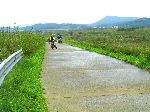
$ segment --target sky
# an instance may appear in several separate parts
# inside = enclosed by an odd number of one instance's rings
[[[130,17],[150,17],[150,8],[149,3],[150,5],[150,0],[0,0],[0,26],[14,26],[14,22],[16,23],[15,25],[29,25],[39,23],[71,23],[84,24],[88,24],[93,23],[105,17],[105,16],[109,16]]]

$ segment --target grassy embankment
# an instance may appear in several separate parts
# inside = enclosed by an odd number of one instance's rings
[[[150,71],[150,28],[131,28],[129,29],[92,29],[80,30],[76,30],[68,31],[68,35],[65,36],[65,42],[71,45],[77,46],[81,48],[99,53],[103,54],[119,59],[137,66],[141,68],[146,69]]]
[[[36,33],[26,32],[17,32],[13,33],[5,32],[6,33],[2,32],[0,34],[0,59],[2,60],[15,51],[20,50],[18,49],[22,48],[24,53],[23,57],[20,62],[17,63],[17,64],[9,74],[8,74],[0,88],[0,111],[3,112],[45,112],[47,111],[47,107],[43,95],[41,84],[39,79],[40,77],[41,65],[44,54],[45,44],[44,39],[45,38],[40,35]]]

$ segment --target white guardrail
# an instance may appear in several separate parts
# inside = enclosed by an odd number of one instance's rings
[[[20,50],[19,50],[11,55],[0,64],[0,87],[1,85],[2,84],[5,77],[12,69],[13,67],[22,57],[23,52],[21,48]]]

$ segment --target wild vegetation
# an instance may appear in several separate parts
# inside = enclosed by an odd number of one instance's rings
[[[73,45],[86,49],[100,53],[114,57],[135,65],[144,69],[150,70],[150,28],[121,28],[117,29],[96,29],[72,30],[68,31],[68,35],[66,35],[65,41],[70,44]]]
[[[0,59],[3,60],[8,56],[21,48],[23,49],[23,57],[20,62],[18,62],[16,66],[13,69],[6,77],[3,83],[0,88],[0,111],[3,112],[43,112],[47,111],[47,107],[45,103],[45,100],[43,96],[43,93],[41,85],[39,78],[40,78],[40,75],[43,57],[44,57],[45,41],[44,37],[40,34],[35,32],[6,32],[2,31],[0,34]]]
[[[41,37],[38,33],[28,32],[17,32],[19,31],[13,32],[1,31],[0,34],[0,61],[3,60],[11,54],[21,48],[23,49],[24,55],[25,56],[29,56],[36,52],[41,45],[43,41],[43,37],[42,39]]]

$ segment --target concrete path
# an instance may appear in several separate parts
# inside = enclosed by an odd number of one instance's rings
[[[48,106],[49,112],[150,112],[150,73],[139,69],[131,65],[127,64],[123,62],[109,57],[95,53],[86,51],[79,48],[74,47],[63,44],[57,44],[58,48],[57,50],[51,50],[50,46],[47,43],[45,57],[43,63],[43,69],[41,78],[42,86],[43,86],[47,104]]]

